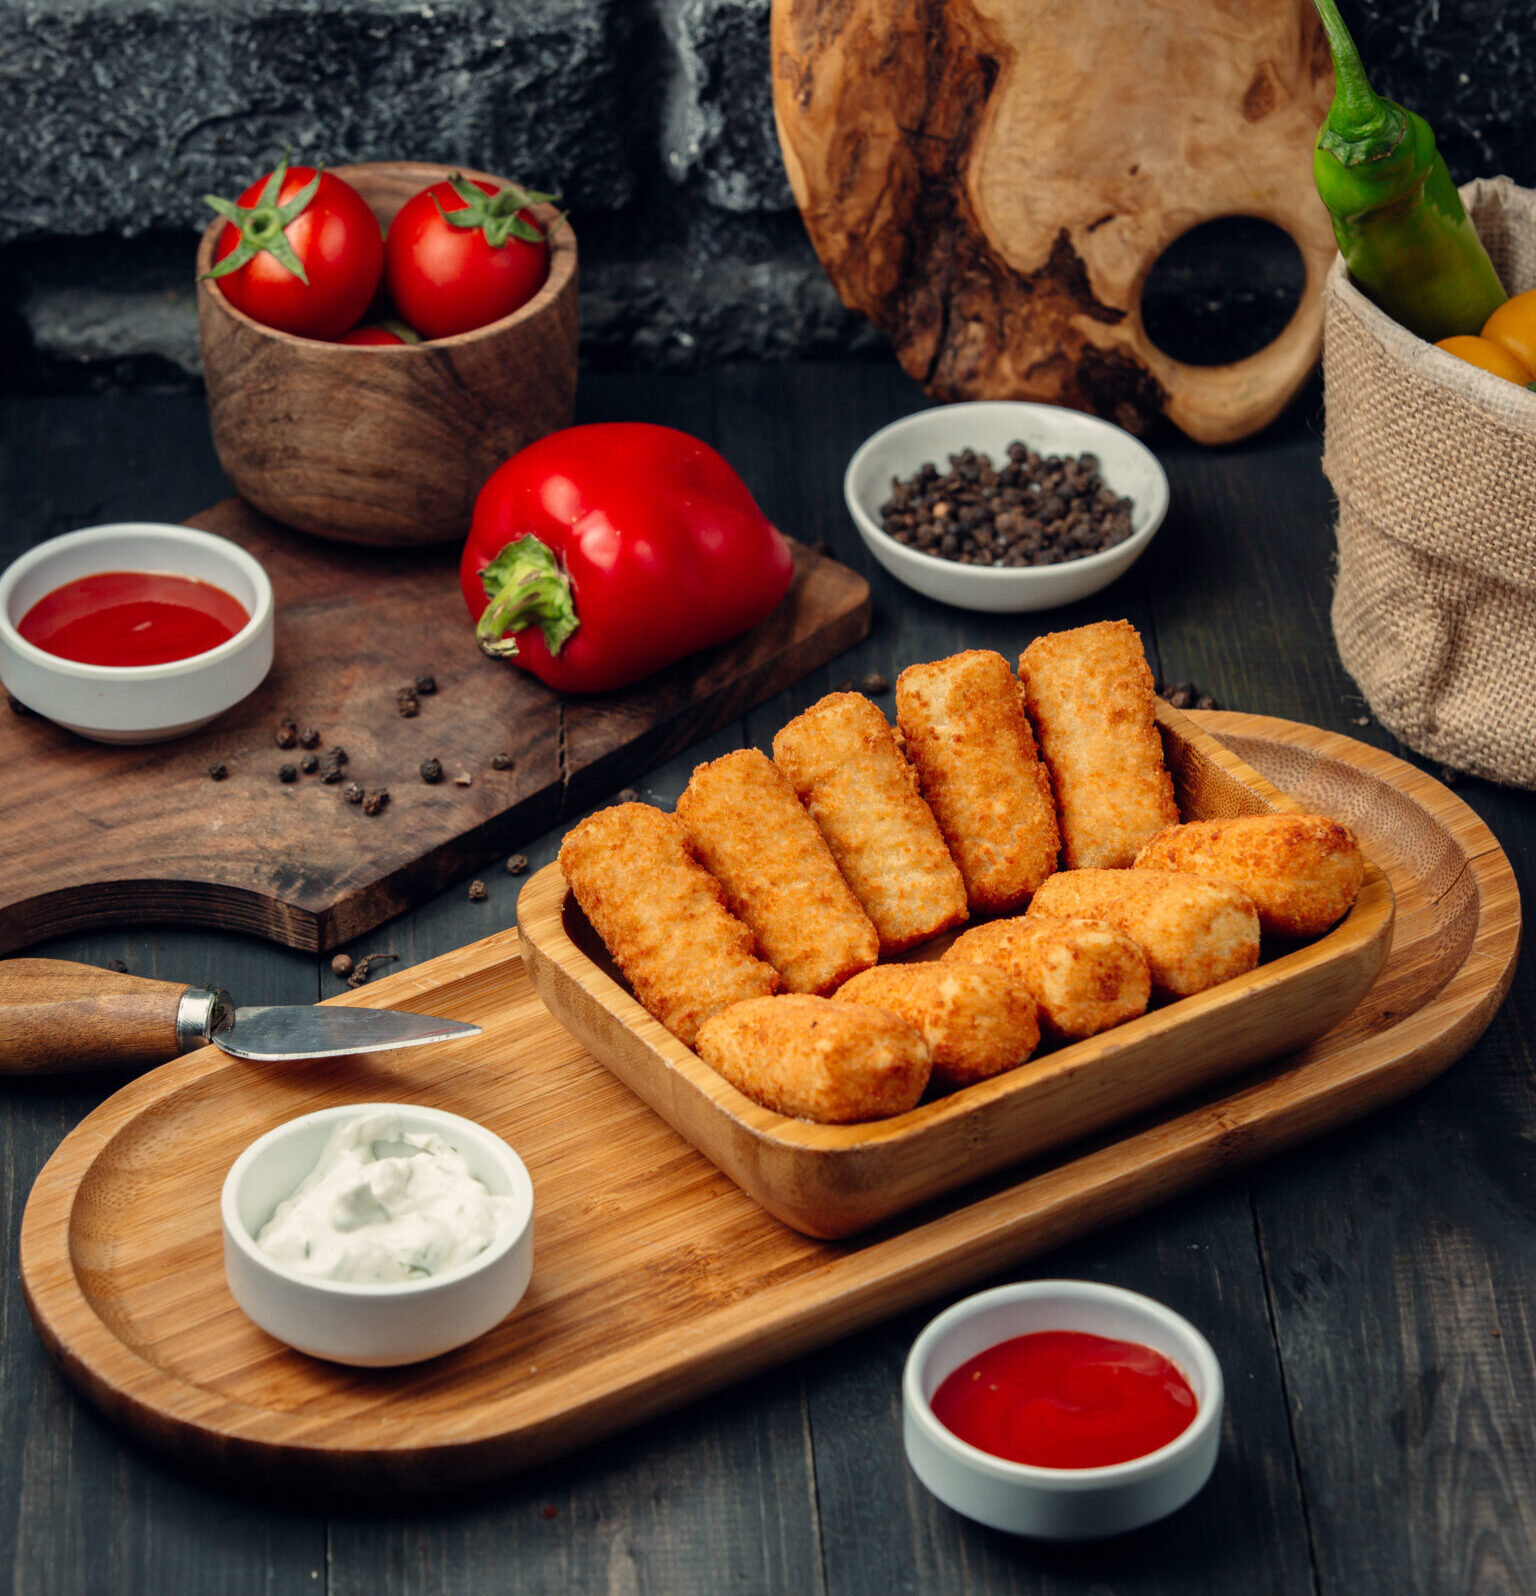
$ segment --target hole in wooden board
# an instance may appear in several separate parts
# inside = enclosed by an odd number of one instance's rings
[[[1167,356],[1194,367],[1229,364],[1259,353],[1280,335],[1300,304],[1306,281],[1305,262],[1293,238],[1276,224],[1252,216],[1229,216],[1202,223],[1177,238],[1152,265],[1142,289],[1141,315],[1149,339]]]

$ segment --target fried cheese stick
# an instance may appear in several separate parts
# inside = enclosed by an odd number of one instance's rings
[[[800,994],[742,1000],[708,1019],[699,1030],[697,1051],[726,1081],[763,1106],[783,1114],[826,1123],[850,1123],[900,1114],[916,1106],[930,1078],[929,1050],[920,1033],[898,1015],[879,1009]]]
[[[1319,936],[1341,918],[1353,904],[1364,879],[1365,861],[1351,829],[1324,816],[1274,813],[1190,822],[1158,833],[1138,853],[1135,866],[1184,872],[1231,882],[1253,898],[1263,932],[1289,937]]]
[[[937,820],[919,793],[915,773],[903,756],[882,711],[861,694],[842,692],[828,695],[781,729],[773,741],[774,758],[825,838],[837,866],[878,931],[882,955],[901,951],[966,920],[968,914],[964,881],[946,847]]]
[[[1037,1006],[1042,1033],[1055,1040],[1070,1041],[1097,1034],[1145,1012],[1150,996],[1150,975],[1146,957],[1131,939],[1102,922],[1038,914],[990,922],[963,932],[943,955],[941,961],[986,965],[1004,972],[1030,994]]]
[[[1252,899],[1230,883],[1172,872],[1143,869],[1084,869],[1059,872],[1042,885],[1026,914],[1028,921],[1043,915],[1104,921],[1134,941],[1146,956],[1154,992],[1171,998],[1190,995],[1254,968],[1259,955],[1259,925]]]
[[[781,982],[776,970],[755,956],[752,931],[726,909],[724,890],[696,859],[684,828],[675,817],[653,807],[632,801],[599,811],[578,824],[565,838],[559,851],[560,868],[583,911],[630,984],[640,1004],[686,1045],[693,1046],[702,1020],[741,999],[775,993]]]
[[[1154,684],[1137,631],[1125,620],[1094,624],[1037,638],[1021,655],[1019,669],[1029,716],[1054,789],[1062,836],[1062,869],[1129,867],[1142,844],[1157,831],[1178,823],[1179,817],[1156,723]]]
[[[1027,1059],[1040,1042],[1034,1002],[1001,971],[977,964],[921,962],[880,965],[853,977],[835,995],[835,1002],[873,1006],[900,1016],[921,1033],[932,1055],[932,1082],[946,1088],[960,1087],[1009,1070]]]
[[[876,963],[880,943],[874,926],[840,873],[825,840],[779,768],[758,749],[741,749],[696,767],[675,811],[689,835],[701,862],[726,888],[728,907],[754,932],[761,955],[779,971],[786,991],[825,995],[849,976]]]
[[[1001,654],[988,650],[969,650],[939,661],[908,666],[896,682],[897,720],[926,797],[964,879],[971,911],[996,912],[1020,908],[1056,866],[1060,840],[1050,781],[1038,757],[1016,677]]]

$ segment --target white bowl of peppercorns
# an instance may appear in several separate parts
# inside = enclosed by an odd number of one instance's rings
[[[1076,410],[1023,401],[979,401],[929,408],[893,422],[870,437],[852,457],[843,480],[846,503],[866,546],[881,566],[908,586],[940,602],[980,611],[1013,612],[1053,608],[1084,598],[1113,582],[1135,562],[1160,526],[1168,505],[1167,477],[1151,450],[1114,424]]]

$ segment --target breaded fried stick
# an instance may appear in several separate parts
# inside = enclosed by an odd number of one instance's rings
[[[1154,992],[1167,997],[1185,997],[1254,968],[1259,954],[1259,921],[1251,898],[1230,883],[1166,871],[1142,869],[1085,869],[1057,872],[1037,893],[1025,918],[1031,921],[1042,915],[1097,920],[1109,924],[1136,943],[1146,956]]]
[[[1054,789],[1062,836],[1062,869],[1130,867],[1138,848],[1159,829],[1178,823],[1179,817],[1156,723],[1154,684],[1137,631],[1125,620],[1099,623],[1037,638],[1022,654],[1019,670],[1029,716]]]
[[[809,995],[788,994],[742,1001],[712,1017],[700,1028],[696,1050],[723,1078],[758,1103],[779,1113],[826,1123],[851,1123],[902,1113],[916,1105],[928,1083],[930,1068],[928,1047],[917,1030],[894,1013],[863,1005],[843,1004]]]
[[[753,930],[762,956],[779,971],[786,991],[824,995],[852,974],[875,964],[879,949],[877,931],[837,868],[824,839],[780,769],[758,749],[743,749],[696,768],[675,809],[704,865],[726,888],[728,907]]]
[[[1006,1071],[1025,1061],[1039,1044],[1039,1030],[1033,1000],[1001,971],[977,965],[947,962],[885,964],[852,977],[834,996],[838,1003],[866,1004],[898,1015],[921,1032],[932,1056],[932,1083],[948,1088],[960,1087]]]
[[[941,963],[983,964],[1004,972],[1030,994],[1037,1006],[1042,1033],[1053,1039],[1069,1041],[1097,1034],[1145,1012],[1150,997],[1150,975],[1146,957],[1133,940],[1103,922],[1036,914],[991,922],[966,931],[944,952]]]
[[[704,1018],[744,998],[775,993],[781,982],[775,969],[755,957],[752,931],[726,909],[724,890],[696,859],[683,827],[673,816],[651,806],[629,802],[599,811],[577,825],[564,839],[559,854],[560,867],[577,901],[647,1011],[690,1047]]]
[[[831,693],[780,730],[774,740],[774,758],[827,841],[835,862],[878,931],[882,955],[900,951],[966,920],[968,912],[963,877],[947,849],[934,814],[919,793],[915,774],[898,747],[890,726],[879,709],[860,693]]]
[[[1289,937],[1313,937],[1327,930],[1352,906],[1364,879],[1365,861],[1351,829],[1324,816],[1275,813],[1190,822],[1158,833],[1137,853],[1136,866],[1181,871],[1234,883],[1253,899],[1264,932]]]
[[[898,724],[950,852],[961,870],[972,911],[997,912],[1020,908],[1056,866],[1060,839],[1049,779],[1039,760],[1015,675],[1002,655],[990,650],[970,650],[939,661],[909,666],[897,677],[896,698]]]

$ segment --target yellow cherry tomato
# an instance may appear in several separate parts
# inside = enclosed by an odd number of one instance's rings
[[[1489,316],[1482,329],[1481,336],[1503,347],[1531,371],[1536,372],[1536,289],[1510,297]]]
[[[1470,335],[1455,335],[1437,342],[1436,346],[1478,367],[1523,386],[1530,384],[1533,379],[1531,370],[1505,346],[1488,338]]]

